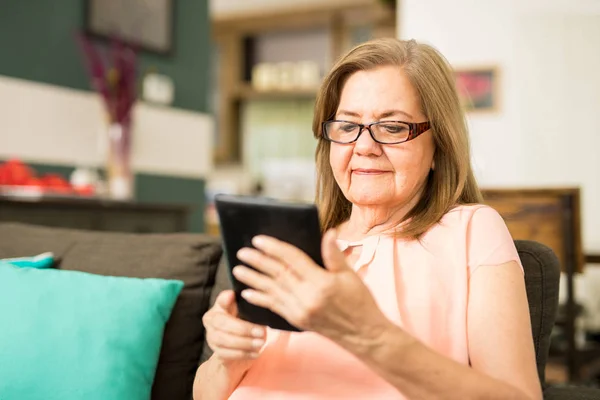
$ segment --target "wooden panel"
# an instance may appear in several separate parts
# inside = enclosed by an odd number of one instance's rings
[[[220,92],[218,108],[217,124],[219,131],[219,136],[215,147],[214,160],[215,164],[225,164],[239,161],[240,155],[240,148],[238,140],[239,122],[239,103],[232,95],[242,79],[242,39],[232,34],[227,34],[220,38],[218,42],[222,52],[218,86]]]
[[[50,206],[33,207],[25,206],[18,204],[9,204],[2,203],[0,206],[0,221],[5,222],[16,222],[29,224],[67,228],[90,229],[94,228],[96,219],[93,214],[85,210],[76,210],[65,208],[56,209]]]
[[[370,0],[345,0],[343,4],[325,4],[327,3],[292,7],[285,9],[254,12],[254,13],[245,12],[241,14],[224,16],[217,16],[212,18],[213,28],[213,35],[219,35],[224,33],[237,32],[252,34],[268,31],[279,30],[300,29],[321,26],[329,24],[333,16],[341,12],[354,9],[371,10],[381,6],[376,1]]]
[[[588,264],[600,264],[600,254],[586,254],[585,257],[585,262]]]
[[[514,239],[532,240],[548,245],[557,255],[564,271],[568,262],[572,262],[576,271],[581,273],[584,263],[581,240],[580,207],[580,196],[578,188],[567,188],[563,189],[483,189],[484,202],[498,211],[504,219]]]
[[[89,199],[59,198],[46,198],[25,200],[16,198],[8,198],[0,197],[0,222],[16,222],[47,226],[91,230],[149,233],[166,233],[187,231],[187,221],[192,208],[182,205],[148,204],[132,202],[118,202]]]

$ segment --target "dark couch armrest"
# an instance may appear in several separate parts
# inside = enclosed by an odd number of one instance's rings
[[[226,258],[223,256],[221,259],[216,272],[215,283],[212,290],[208,308],[213,306],[217,296],[224,290],[232,289],[232,285],[230,280],[229,275]],[[212,354],[212,350],[208,346],[205,339],[203,349],[200,361],[201,364],[209,358]]]
[[[543,399],[546,400],[600,400],[600,389],[596,389],[583,387],[547,387],[544,391]]]

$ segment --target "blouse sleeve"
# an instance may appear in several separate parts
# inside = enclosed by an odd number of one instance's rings
[[[503,219],[497,211],[488,206],[484,206],[475,210],[471,218],[467,232],[467,251],[469,275],[471,275],[481,266],[491,266],[500,265],[512,261],[516,261],[522,269],[522,266],[513,239]]]

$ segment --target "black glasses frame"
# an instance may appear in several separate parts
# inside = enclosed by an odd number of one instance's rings
[[[367,124],[360,124],[355,122],[342,120],[331,120],[329,121],[324,121],[321,126],[322,130],[322,136],[328,141],[340,144],[350,144],[356,142],[365,129],[368,131],[371,137],[376,143],[383,144],[400,144],[414,139],[431,128],[430,122],[428,121],[417,123],[413,123],[402,121],[380,121]],[[395,142],[381,142],[376,139],[371,128],[373,125],[384,124],[386,123],[399,123],[406,124],[409,128],[409,134],[406,140]],[[330,138],[327,133],[327,125],[334,122],[342,122],[356,125],[360,128],[358,134],[352,141],[344,142],[337,141]]]

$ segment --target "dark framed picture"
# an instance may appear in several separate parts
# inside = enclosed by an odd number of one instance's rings
[[[459,68],[455,69],[456,86],[462,103],[466,110],[471,112],[486,111],[497,111],[499,106],[499,72],[497,67],[484,67],[480,68]]]
[[[167,54],[172,52],[174,31],[173,21],[174,15],[174,0],[85,0],[85,28],[88,33],[94,36],[106,38],[118,38],[129,44],[144,50],[161,54]]]

